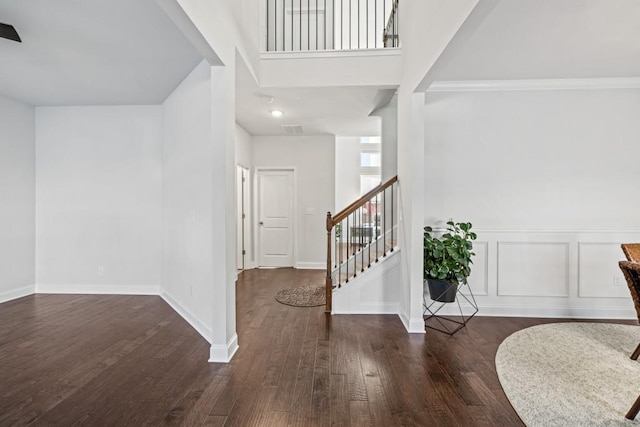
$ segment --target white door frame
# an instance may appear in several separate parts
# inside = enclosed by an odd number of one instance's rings
[[[259,206],[259,192],[258,184],[261,171],[288,171],[292,172],[293,178],[293,252],[293,267],[297,269],[298,235],[298,213],[297,188],[297,171],[295,166],[282,166],[278,167],[270,166],[257,166],[254,168],[253,181],[253,187],[255,190],[253,193],[253,204],[255,211],[253,226],[255,231],[254,236],[255,236],[254,245],[255,263],[256,267],[260,267],[260,250],[261,246],[259,227],[260,215]]]
[[[236,258],[240,255],[239,251],[244,249],[244,254],[242,254],[242,269],[244,270],[252,268],[252,248],[251,241],[252,227],[250,187],[250,169],[239,164],[236,167],[236,205],[237,209],[236,216],[237,226],[236,228],[237,232],[241,230],[242,236],[242,245],[236,249]],[[245,214],[244,219],[240,216],[243,212]],[[244,178],[243,182],[239,181]],[[235,239],[238,240],[238,235]]]

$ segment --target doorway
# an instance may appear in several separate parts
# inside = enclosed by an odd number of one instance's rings
[[[236,246],[237,250],[236,257],[236,266],[237,270],[243,270],[249,268],[250,256],[249,258],[250,238],[250,217],[249,210],[250,202],[250,197],[248,185],[249,181],[249,170],[239,165],[238,164],[236,175],[236,201],[237,205],[236,238]]]
[[[260,267],[294,267],[294,237],[295,232],[294,209],[294,199],[295,173],[294,169],[282,168],[284,169],[257,169],[258,216],[258,262]]]

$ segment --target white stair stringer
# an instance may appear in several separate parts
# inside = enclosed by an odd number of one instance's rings
[[[401,250],[396,247],[393,252],[389,252],[385,257],[380,258],[378,263],[372,264],[370,268],[350,279],[348,283],[343,283],[341,287],[333,290],[332,314],[399,314],[400,298],[402,293],[401,284]]]

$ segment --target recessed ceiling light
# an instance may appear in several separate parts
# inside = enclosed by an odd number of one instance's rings
[[[279,110],[271,110],[270,112],[273,117],[281,117],[283,115],[283,111]]]

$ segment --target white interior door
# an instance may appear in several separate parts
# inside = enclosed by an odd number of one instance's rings
[[[294,182],[292,170],[261,170],[258,174],[258,183],[259,211],[258,215],[259,227],[259,262],[261,267],[293,267],[293,244],[294,238],[293,215]]]

